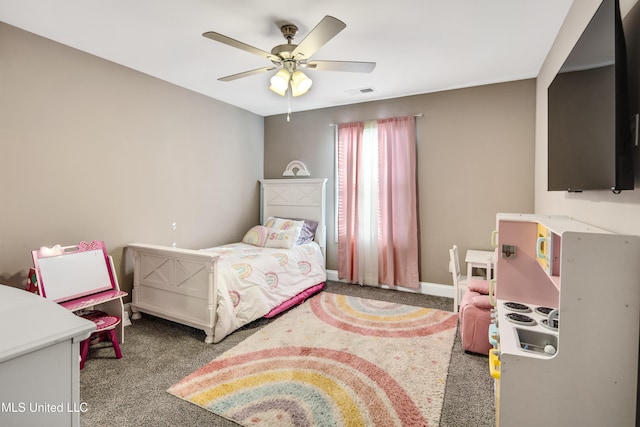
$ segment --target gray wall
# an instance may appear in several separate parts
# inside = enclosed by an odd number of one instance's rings
[[[328,177],[328,237],[327,260],[329,269],[337,270],[337,246],[334,240],[334,211],[335,171],[334,128],[329,124],[424,113],[423,117],[417,119],[418,145],[418,172],[421,282],[451,284],[452,279],[448,269],[448,249],[454,244],[458,245],[462,258],[467,248],[490,249],[490,233],[495,227],[496,212],[533,212],[535,80],[519,81],[310,111],[293,113],[289,123],[284,115],[265,117],[265,178],[279,178],[290,160],[299,159],[306,163],[313,177]]]
[[[72,244],[80,240],[104,239],[116,262],[125,290],[131,285],[130,266],[122,261],[123,248],[132,241],[202,247],[239,239],[258,218],[258,178],[279,178],[286,164],[295,158],[307,162],[314,177],[328,177],[328,267],[337,269],[337,248],[334,239],[334,128],[328,124],[423,113],[418,125],[421,268],[421,281],[450,284],[447,249],[455,242],[463,252],[469,248],[489,248],[489,236],[494,227],[496,212],[533,212],[535,81],[528,80],[294,113],[290,123],[283,116],[261,117],[0,23],[0,118],[1,166],[0,282],[20,286],[31,261],[30,251],[42,245]],[[179,225],[175,233],[170,226],[174,220]]]
[[[123,248],[134,241],[166,245],[176,242],[180,247],[199,248],[240,240],[247,229],[259,221],[259,180],[263,174],[263,147],[264,121],[262,117],[0,23],[0,283],[21,287],[31,264],[31,250],[56,244],[71,245],[83,240],[104,240],[115,261],[122,288],[131,289],[131,267],[128,257],[123,257]],[[176,232],[170,230],[173,222],[177,223]]]

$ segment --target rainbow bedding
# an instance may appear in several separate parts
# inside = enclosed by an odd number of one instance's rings
[[[288,308],[298,295],[302,301],[309,295],[304,292],[310,289],[316,291],[320,289],[326,280],[323,254],[318,244],[313,241],[289,248],[265,247],[244,243],[236,243],[202,250],[219,255],[216,267],[216,277],[218,302],[216,310],[217,319],[214,330],[214,342],[218,342],[235,330],[261,317],[274,315],[279,307]]]

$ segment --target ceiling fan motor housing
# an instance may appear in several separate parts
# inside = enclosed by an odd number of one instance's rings
[[[298,27],[292,24],[288,24],[281,26],[281,30],[283,37],[289,41],[289,42],[294,38],[298,31]]]
[[[291,59],[293,59],[292,55],[292,51],[298,46],[295,44],[285,44],[283,45],[279,45],[273,48],[271,51],[272,54],[278,56],[284,60]],[[271,62],[273,62],[277,64],[276,60]]]
[[[271,50],[272,54],[280,57],[284,61],[293,60],[292,52],[297,46],[297,44],[292,44],[292,40],[295,36],[298,30],[297,26],[290,24],[285,25],[281,26],[281,30],[282,34],[287,41],[287,44],[284,44],[276,46]],[[274,64],[278,65],[281,63],[272,60]]]

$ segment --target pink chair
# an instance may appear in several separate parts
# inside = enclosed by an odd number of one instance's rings
[[[116,333],[116,326],[120,324],[121,320],[119,317],[110,315],[101,311],[94,310],[80,316],[95,323],[97,330],[92,333],[90,337],[81,343],[81,352],[80,369],[83,369],[88,353],[89,347],[92,342],[98,342],[106,340],[110,341],[114,349],[117,359],[122,359],[122,354],[119,345]]]

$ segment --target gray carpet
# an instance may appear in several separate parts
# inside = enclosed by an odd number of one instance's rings
[[[243,340],[268,323],[265,319],[258,320],[235,332],[218,344],[210,345],[203,343],[204,332],[147,315],[143,315],[142,319],[125,328],[125,343],[121,346],[124,358],[116,360],[112,347],[100,344],[91,348],[85,368],[81,372],[81,402],[86,403],[87,412],[81,414],[82,426],[236,426],[236,424],[213,414],[197,406],[181,400],[165,392],[170,386]],[[440,426],[495,426],[495,417],[493,395],[493,382],[489,374],[487,357],[465,353],[462,349],[458,333],[455,341],[450,365]],[[452,304],[452,299],[328,282],[326,291],[450,311]]]

